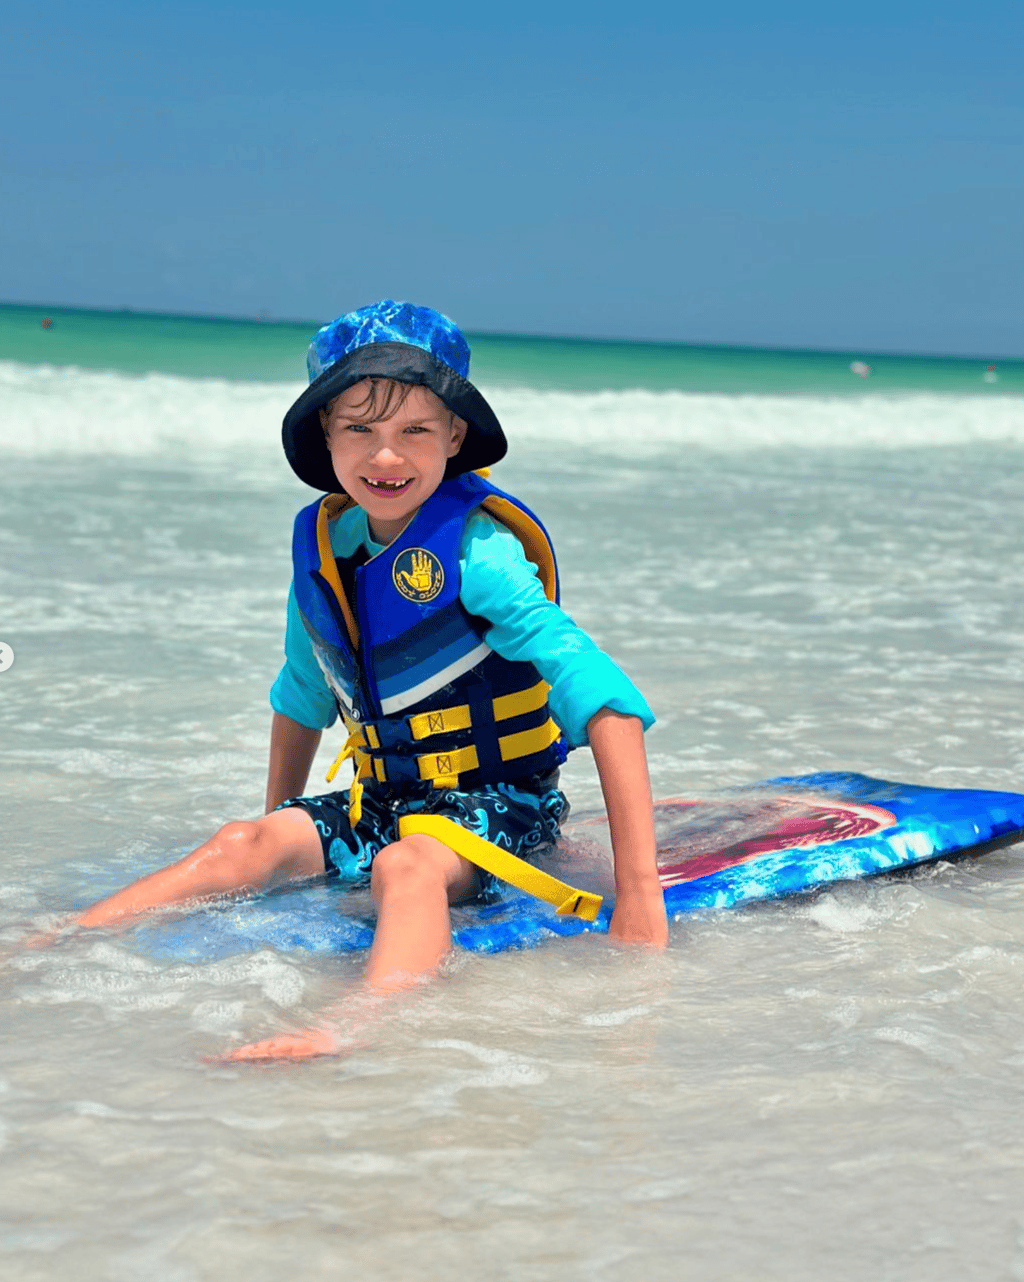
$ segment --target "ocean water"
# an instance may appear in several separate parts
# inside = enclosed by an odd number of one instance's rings
[[[361,957],[265,949],[188,964],[153,955],[142,932],[71,936],[47,951],[10,953],[0,971],[0,1272],[21,1279],[328,1277],[361,1269],[374,1278],[624,1279],[1023,1279],[1024,846],[953,864],[672,924],[668,951],[655,957],[585,937],[493,957],[456,954],[437,981],[352,1022],[346,1053],[306,1064],[217,1068],[202,1057],[358,1005]],[[512,450],[494,477],[541,512],[559,548],[567,607],[643,687],[660,718],[647,741],[656,793],[697,795],[775,775],[841,768],[927,784],[1024,790],[1023,364],[867,354],[762,352],[479,336],[474,373],[505,424]],[[264,784],[269,686],[279,663],[291,516],[309,497],[280,455],[279,420],[301,385],[306,326],[1,308],[0,325],[0,637],[15,659],[0,675],[0,948],[182,853],[226,819],[258,813]],[[577,811],[600,805],[591,759],[577,752],[564,775]],[[316,779],[339,747],[333,737],[313,768]]]

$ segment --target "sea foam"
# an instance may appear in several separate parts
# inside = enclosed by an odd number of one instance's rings
[[[767,448],[880,449],[960,445],[980,441],[1024,446],[1024,397],[992,397],[917,393],[847,397],[712,394],[643,390],[583,392],[484,387],[512,442],[594,447],[616,455],[657,454],[681,445],[722,452]],[[0,362],[0,445],[9,454],[81,453],[138,455],[185,447],[193,452],[241,447],[259,454],[279,451],[280,418],[301,390],[300,384],[200,379],[157,373],[135,376],[114,372]]]

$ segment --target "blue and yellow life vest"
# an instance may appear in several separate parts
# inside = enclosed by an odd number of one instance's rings
[[[483,639],[491,623],[470,615],[461,603],[459,555],[467,519],[480,506],[514,532],[537,568],[548,599],[558,602],[557,568],[551,543],[541,523],[523,504],[473,473],[443,482],[390,547],[370,558],[362,547],[353,557],[336,557],[330,543],[329,523],[354,503],[347,495],[328,495],[302,510],[296,518],[293,543],[294,579],[297,604],[317,658],[349,730],[348,755],[355,757],[357,783],[371,781],[397,793],[423,782],[460,789],[550,773],[565,759],[567,747],[547,705],[548,687],[532,664],[502,659]]]

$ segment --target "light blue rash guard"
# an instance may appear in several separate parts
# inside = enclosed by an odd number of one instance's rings
[[[641,719],[645,730],[655,721],[647,702],[629,678],[561,608],[548,600],[536,571],[515,535],[484,511],[476,509],[468,519],[460,550],[460,599],[467,612],[492,624],[483,640],[506,660],[531,662],[551,688],[548,706],[572,748],[587,744],[586,726],[592,716],[603,707]],[[323,677],[298,610],[293,586],[289,595],[285,644],[285,662],[269,694],[272,709],[311,729],[324,729],[338,718],[336,703]],[[331,544],[336,556],[349,557],[361,543],[372,557],[385,549],[370,536],[365,510],[354,506],[343,513],[330,527]]]

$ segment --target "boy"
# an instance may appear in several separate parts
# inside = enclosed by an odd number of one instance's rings
[[[308,352],[310,385],[286,414],[283,431],[284,450],[296,475],[325,495],[296,517],[284,666],[271,692],[273,719],[265,817],[228,825],[195,852],[93,906],[76,920],[81,927],[102,926],[161,906],[325,875],[371,886],[379,916],[366,974],[369,987],[384,991],[436,970],[451,946],[449,905],[494,892],[494,872],[524,886],[539,877],[567,912],[587,913],[586,896],[525,866],[521,857],[553,842],[568,802],[557,788],[557,771],[569,748],[590,742],[612,830],[617,898],[609,932],[618,940],[663,945],[668,931],[657,869],[643,730],[654,719],[635,686],[557,606],[557,572],[546,532],[528,509],[475,474],[504,456],[507,447],[500,423],[468,379],[469,347],[452,321],[430,309],[386,300],[339,318],[318,332]],[[339,760],[352,758],[356,776],[348,792],[302,796],[321,733],[340,713],[350,734]],[[229,1058],[295,1057],[330,1052],[338,1044],[328,1032],[312,1032],[244,1047]]]

